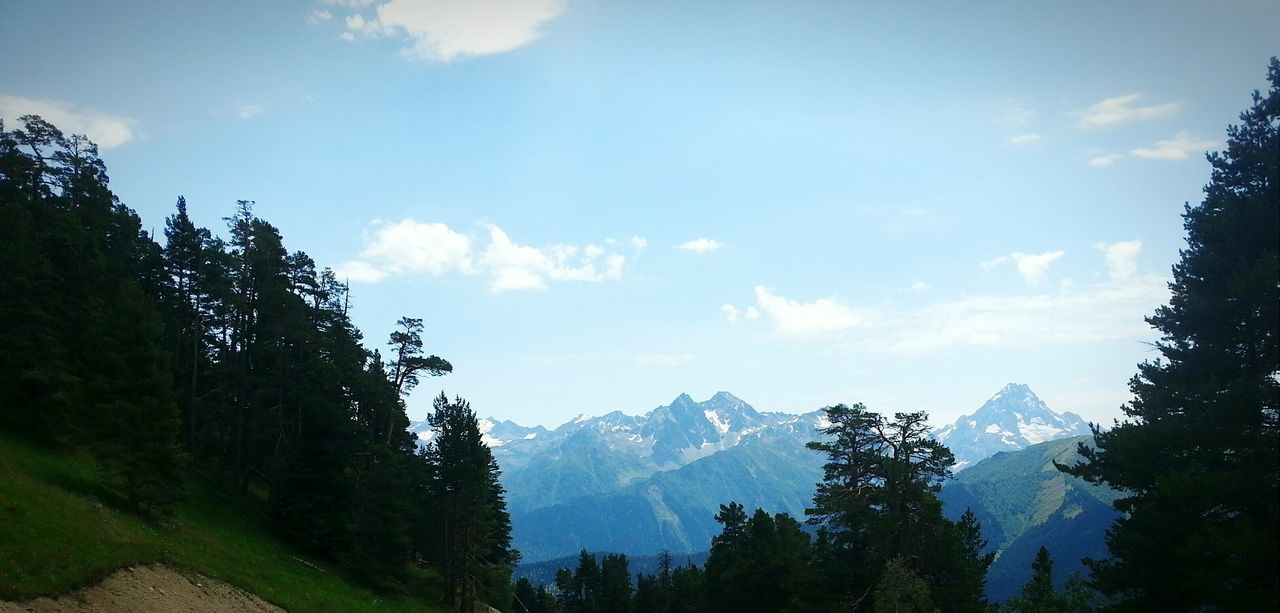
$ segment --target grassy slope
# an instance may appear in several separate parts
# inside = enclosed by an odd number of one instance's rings
[[[174,527],[163,529],[110,506],[114,496],[101,486],[95,465],[85,457],[69,457],[0,433],[0,600],[20,600],[35,596],[62,593],[98,581],[123,565],[159,561],[226,581],[290,610],[392,611],[433,609],[431,602],[375,592],[344,577],[326,563],[319,563],[276,538],[263,511],[245,501],[222,495],[214,488],[193,479],[188,488],[189,497],[173,520]],[[305,559],[329,571],[321,573],[294,558]]]

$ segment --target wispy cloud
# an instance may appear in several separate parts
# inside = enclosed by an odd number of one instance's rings
[[[998,124],[1010,128],[1024,128],[1030,125],[1035,117],[1036,112],[1025,105],[1019,100],[1007,99],[996,103],[992,119]]]
[[[1031,133],[1025,133],[1012,136],[1007,142],[1008,145],[1017,147],[1029,145],[1037,142],[1042,139],[1039,134]]]
[[[974,296],[940,302],[916,309],[861,308],[829,299],[805,305],[756,288],[757,302],[776,339],[797,342],[822,343],[832,347],[860,351],[912,354],[959,347],[1020,347],[1148,338],[1151,333],[1143,318],[1168,298],[1167,279],[1152,275],[1132,275],[1122,281],[1106,281],[1075,290],[1068,284],[1055,291],[1023,294]],[[781,309],[764,308],[770,302],[784,304]]]
[[[489,289],[495,293],[513,290],[545,289],[550,282],[580,282],[595,283],[622,278],[626,264],[626,257],[598,244],[577,245],[557,244],[544,247],[535,247],[515,243],[500,226],[483,224],[489,242],[481,249],[475,238],[452,229],[441,223],[424,223],[408,218],[392,224],[376,222],[366,233],[366,246],[358,258],[344,263],[337,268],[338,274],[353,281],[373,283],[395,276],[440,276],[451,273],[487,275],[490,279]]]
[[[307,22],[313,25],[324,23],[330,21],[333,16],[329,10],[321,9],[315,9],[310,12],[307,17]]]
[[[0,117],[10,122],[16,122],[17,118],[24,115],[37,115],[56,126],[66,134],[83,134],[104,150],[119,147],[138,138],[133,129],[135,120],[117,116],[90,109],[79,108],[67,103],[53,100],[0,94]]]
[[[237,116],[241,119],[246,120],[255,117],[263,112],[264,108],[258,105],[249,104],[239,105]]]
[[[760,316],[760,312],[755,306],[749,306],[744,311],[731,304],[725,304],[721,306],[721,311],[726,317],[729,323],[733,324],[738,322],[742,318],[749,320],[755,320]]]
[[[1138,158],[1161,160],[1184,160],[1194,153],[1202,153],[1211,148],[1218,146],[1218,142],[1213,140],[1199,139],[1183,132],[1170,139],[1161,140],[1151,147],[1134,149],[1129,153]]]
[[[699,254],[704,254],[722,248],[723,244],[713,239],[705,238],[698,238],[675,246],[676,249],[690,251]]]
[[[1065,251],[1061,250],[1036,254],[1028,254],[1020,252],[1014,252],[1007,256],[1002,256],[979,263],[984,270],[989,270],[1007,263],[1012,262],[1020,276],[1026,281],[1033,284],[1041,282],[1044,278],[1050,265],[1065,255]]]
[[[1133,277],[1136,272],[1136,260],[1144,245],[1141,240],[1133,240],[1108,244],[1104,243],[1099,243],[1094,246],[1104,254],[1107,267],[1110,278],[1117,281],[1121,281]]]
[[[687,365],[697,360],[699,356],[695,354],[677,354],[651,353],[636,356],[636,362],[642,365],[666,367],[677,367]]]
[[[630,240],[632,247],[638,250],[642,250],[648,247],[648,242],[646,238],[639,236],[633,236]]]
[[[910,291],[918,293],[927,291],[930,287],[925,282],[917,280],[910,285]]]
[[[344,20],[346,31],[339,36],[346,41],[359,38],[398,37],[406,39],[407,44],[401,53],[408,58],[426,61],[450,61],[455,59],[501,53],[517,49],[537,39],[543,26],[560,15],[566,6],[563,0],[401,0],[325,0],[325,4],[338,5],[357,10]]]
[[[1104,128],[1131,122],[1167,118],[1176,115],[1182,107],[1179,103],[1173,102],[1143,106],[1134,105],[1145,96],[1136,93],[1104,99],[1084,110],[1072,113],[1078,117],[1077,127],[1088,129]]]
[[[1086,163],[1090,166],[1095,167],[1102,167],[1109,166],[1123,158],[1125,155],[1114,153],[1097,156],[1092,158]]]

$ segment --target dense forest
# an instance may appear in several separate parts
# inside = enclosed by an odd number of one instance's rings
[[[282,536],[384,589],[405,590],[412,567],[434,571],[445,607],[469,611],[484,603],[520,611],[984,611],[983,580],[992,560],[972,512],[953,522],[943,517],[937,491],[955,463],[950,451],[930,437],[925,413],[876,414],[860,404],[827,406],[823,439],[808,446],[826,457],[824,476],[805,519],[724,502],[716,519],[722,526],[704,566],[675,566],[667,556],[656,574],[632,577],[626,556],[581,554],[577,568],[561,570],[550,587],[510,581],[516,553],[498,468],[466,399],[438,395],[428,420],[437,436],[421,450],[408,432],[404,398],[423,378],[448,374],[452,364],[423,350],[423,320],[404,316],[388,336],[386,353],[368,349],[350,318],[350,292],[344,282],[300,251],[288,252],[279,231],[241,200],[227,218],[226,238],[194,225],[180,196],[161,241],[143,231],[139,217],[114,196],[95,144],[32,115],[0,128],[0,424],[53,447],[89,449],[112,478],[123,505],[163,526],[189,478],[203,479],[266,508]],[[1159,358],[1139,365],[1124,422],[1109,430],[1094,428],[1094,446],[1081,445],[1082,462],[1057,468],[1123,492],[1115,506],[1123,514],[1107,535],[1111,559],[1089,561],[1090,577],[1075,577],[1055,593],[1048,551],[1037,557],[1031,583],[1005,608],[1016,611],[1145,610],[1280,610],[1280,201],[1280,61],[1271,59],[1268,89],[1231,129],[1226,150],[1208,156],[1214,172],[1202,204],[1185,208],[1188,247],[1173,270],[1172,299],[1147,320],[1160,331]]]

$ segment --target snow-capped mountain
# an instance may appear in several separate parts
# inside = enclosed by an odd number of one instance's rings
[[[1062,438],[1090,434],[1089,426],[1080,416],[1070,412],[1058,413],[1050,409],[1027,385],[1010,383],[988,400],[974,414],[960,417],[954,424],[941,428],[934,433],[935,438],[950,448],[956,458],[955,470],[960,470],[999,452],[1019,450],[1031,445]]]
[[[532,440],[549,432],[541,426],[525,427],[508,420],[498,421],[487,418],[478,418],[478,425],[481,432],[483,442],[491,448],[498,448],[514,441]],[[417,439],[418,445],[422,447],[434,440],[435,432],[425,420],[411,423],[408,429]]]
[[[720,392],[700,403],[685,394],[638,417],[615,411],[596,417],[582,415],[552,430],[480,419],[481,430],[500,466],[514,528],[513,539],[528,561],[575,553],[583,546],[636,553],[654,553],[666,547],[674,551],[702,551],[717,528],[713,518],[720,504],[731,499],[750,506],[801,515],[821,474],[822,456],[804,449],[804,444],[819,437],[816,428],[820,412],[799,415],[760,412],[730,393]],[[426,422],[414,422],[410,429],[424,446],[433,436]]]

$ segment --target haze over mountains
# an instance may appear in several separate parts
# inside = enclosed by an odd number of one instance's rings
[[[480,421],[483,437],[500,464],[514,528],[513,538],[526,563],[576,554],[581,548],[648,556],[664,549],[677,553],[703,552],[720,527],[713,518],[720,505],[732,501],[802,518],[821,475],[822,455],[805,448],[805,443],[818,439],[822,416],[820,409],[800,415],[761,411],[723,390],[701,403],[685,394],[638,417],[616,411],[597,417],[582,415],[552,430],[484,419]],[[952,447],[962,468],[1000,451],[1019,450],[1028,445],[1089,431],[1083,421],[1073,413],[1055,414],[1025,385],[1009,384],[973,413],[938,431],[940,440]],[[434,434],[424,421],[409,426],[424,446]]]

